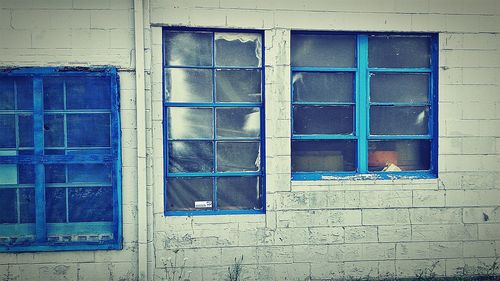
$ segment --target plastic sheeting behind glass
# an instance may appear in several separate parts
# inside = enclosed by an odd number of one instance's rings
[[[261,67],[262,63],[262,49],[261,36],[260,34],[246,33],[225,33],[215,32],[215,66],[227,66],[250,67]]]

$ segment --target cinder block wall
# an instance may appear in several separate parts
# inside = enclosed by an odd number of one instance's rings
[[[136,172],[135,78],[133,55],[133,0],[101,0],[97,1],[77,0],[50,1],[46,0],[0,0],[0,67],[11,66],[95,66],[110,65],[118,68],[120,79],[122,145],[124,248],[120,251],[83,251],[36,253],[0,253],[0,279],[4,280],[9,273],[10,280],[35,280],[40,281],[61,280],[136,280],[137,271],[136,243],[137,239],[136,212],[137,205]]]
[[[164,276],[164,263],[167,259],[177,257],[179,267],[184,257],[192,280],[224,280],[227,276],[227,267],[234,264],[234,259],[244,255],[243,276],[245,280],[296,280],[359,277],[385,277],[396,276],[411,277],[428,268],[436,274],[449,276],[461,273],[463,268],[476,269],[491,266],[500,254],[500,2],[495,0],[376,0],[322,1],[300,0],[274,1],[263,0],[249,1],[209,0],[195,1],[150,0],[150,11],[152,59],[151,63],[152,99],[152,150],[153,176],[152,180],[154,219],[154,268],[157,276]],[[439,179],[422,180],[363,180],[290,181],[290,30],[439,32]],[[163,195],[161,47],[161,29],[163,25],[174,26],[247,29],[265,30],[266,100],[266,154],[267,175],[265,215],[163,217]]]

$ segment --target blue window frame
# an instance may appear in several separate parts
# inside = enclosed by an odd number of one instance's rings
[[[0,69],[0,148],[0,251],[14,252],[35,251],[122,249],[121,203],[121,173],[118,77],[115,68],[88,68],[41,67],[31,68]]]
[[[298,180],[313,179],[332,179],[345,177],[366,178],[437,177],[437,88],[438,46],[436,34],[333,33],[319,32],[292,32],[291,44],[292,134],[292,178]]]
[[[258,31],[167,28],[163,30],[164,82],[164,118],[165,215],[196,215],[264,213],[264,191],[265,178],[264,165],[264,86],[263,33]]]

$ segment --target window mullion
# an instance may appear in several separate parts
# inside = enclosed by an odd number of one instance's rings
[[[34,149],[35,158],[40,159],[43,157],[44,151],[44,123],[43,100],[43,83],[41,77],[33,77],[33,105],[34,113],[33,111]],[[36,242],[46,242],[47,234],[46,228],[45,197],[45,175],[44,164],[38,161],[35,163],[35,199],[36,221]]]
[[[357,74],[357,87],[356,100],[358,117],[356,122],[357,126],[358,144],[358,151],[357,155],[358,163],[358,173],[368,173],[368,146],[369,114],[368,93],[369,89],[368,85],[369,81],[368,60],[368,39],[367,35],[358,35],[357,48],[358,49],[357,56],[358,69]]]

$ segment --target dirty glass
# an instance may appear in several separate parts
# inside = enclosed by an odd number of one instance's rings
[[[19,143],[19,147],[32,147],[34,146],[33,131],[33,116],[31,115],[18,115],[18,127]]]
[[[47,147],[65,147],[65,123],[63,114],[46,114],[44,118],[44,145]]]
[[[103,114],[93,113],[91,114],[67,114],[67,143],[68,147],[110,147],[110,114]]]
[[[68,188],[68,212],[69,222],[85,222],[108,221],[113,221],[113,191],[111,187],[83,187],[81,188]]]
[[[216,69],[216,100],[219,102],[261,102],[262,88],[261,81],[262,83],[261,71],[257,69],[248,70],[244,69]]]
[[[431,140],[378,140],[376,141],[369,141],[368,164],[369,171],[409,171],[430,170],[430,162]]]
[[[370,36],[368,40],[368,53],[369,67],[390,68],[390,67],[397,68],[405,67],[410,68],[429,67],[431,58],[430,47],[430,37],[422,36]]]
[[[260,149],[259,142],[240,142],[218,141],[217,144],[217,171],[258,171],[260,164]]]
[[[20,188],[19,191],[19,199],[20,223],[35,223],[35,193],[34,188]]]
[[[251,108],[235,107],[221,107],[216,109],[216,134],[218,138],[232,138],[255,137],[260,137],[260,109],[256,107]]]
[[[211,102],[213,99],[212,91],[213,77],[211,69],[189,69],[173,68],[165,70],[165,100],[171,102]]]
[[[212,65],[212,33],[206,32],[195,32],[191,31],[187,32],[183,31],[169,31],[164,33],[164,43],[165,65],[176,66],[208,66]]]
[[[107,109],[109,110],[111,102],[110,90],[111,91],[110,77],[75,77],[65,79],[66,93],[66,105],[67,109]]]
[[[356,140],[292,140],[292,172],[327,172],[350,171],[356,171]]]
[[[212,141],[170,141],[168,147],[169,156],[168,159],[169,172],[209,172],[213,171],[213,160],[214,154]]]
[[[47,188],[45,192],[46,200],[46,221],[50,223],[63,223],[67,222],[66,213],[66,188]]]
[[[176,107],[170,107],[167,111],[167,117],[169,122],[168,129],[168,139],[177,139],[194,138],[198,139],[203,138],[213,138],[213,108]]]
[[[262,48],[261,37],[259,34],[245,33],[225,33],[215,32],[215,66],[227,66],[250,67],[260,67],[262,64]]]
[[[0,188],[0,223],[17,223],[17,210],[16,199],[17,197],[15,188]]]
[[[401,74],[397,73],[372,73],[370,76],[370,102],[407,102],[414,103],[419,102],[421,103],[429,101],[429,97],[430,75],[426,73],[405,73]]]
[[[196,203],[197,202],[204,202],[208,201],[212,205],[213,197],[213,178],[209,177],[194,177],[192,178],[181,177],[177,178],[167,178],[166,183],[167,187],[166,200],[166,209],[172,211],[178,210],[213,209],[210,207],[206,207],[202,204],[198,204],[198,209]]]
[[[64,78],[47,78],[43,79],[43,83],[44,109],[49,110],[63,110],[65,107],[64,101],[65,99],[65,87]]]
[[[356,36],[352,35],[337,35],[315,34],[293,34],[291,42],[291,64],[296,67],[356,67]]]
[[[15,148],[16,146],[16,129],[15,122],[16,116],[13,114],[0,114],[0,148]]]
[[[293,105],[293,134],[352,134],[354,131],[354,106],[305,106]]]
[[[15,96],[14,83],[14,79],[10,78],[0,78],[0,110],[14,110],[15,108]]]
[[[375,135],[425,135],[429,133],[428,123],[429,113],[429,106],[371,106],[370,111],[370,134]]]
[[[338,72],[331,73],[317,72],[294,72],[292,77],[293,89],[293,98],[294,102],[354,102],[354,73]]]
[[[262,199],[261,201],[262,187],[261,182],[259,177],[219,177],[217,180],[217,202],[218,208],[225,210],[244,209],[251,209],[258,210],[262,209]]]

